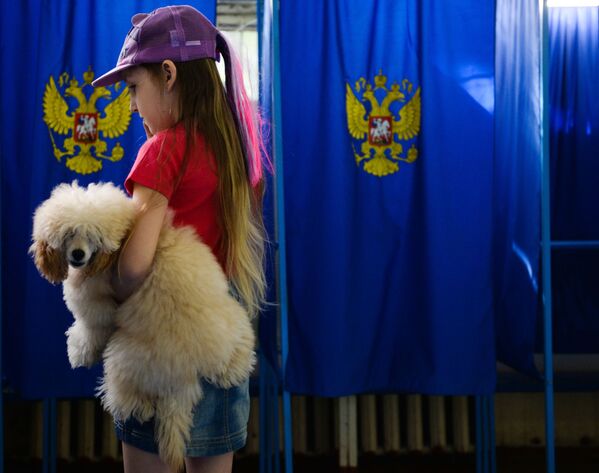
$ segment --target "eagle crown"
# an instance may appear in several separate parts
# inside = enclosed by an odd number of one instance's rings
[[[372,109],[371,113],[374,115],[390,115],[389,107],[392,102],[397,101],[405,102],[405,96],[399,89],[399,84],[394,83],[389,91],[385,86],[386,78],[382,76],[384,80],[379,78],[378,84],[383,84],[378,86],[373,90],[372,86],[368,84],[362,97],[362,101],[367,100],[371,103]],[[387,94],[380,105],[373,91],[379,88],[387,89]],[[378,81],[375,76],[375,85]]]
[[[94,112],[96,108],[95,105],[98,99],[102,97],[107,98],[111,98],[111,91],[105,87],[96,88],[88,100],[82,90],[83,87],[88,84],[86,77],[83,86],[79,86],[79,82],[75,79],[70,80],[69,85],[65,90],[65,95],[73,97],[78,100],[79,106],[76,111],[81,113]]]
[[[94,72],[91,70],[91,66],[89,66],[87,71],[83,73],[84,81],[85,84],[91,84],[94,78]]]
[[[386,88],[385,86],[387,79],[387,77],[382,74],[382,70],[379,70],[379,74],[375,76],[374,80],[375,84],[375,89],[382,88]]]

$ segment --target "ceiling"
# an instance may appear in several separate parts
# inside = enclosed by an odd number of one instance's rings
[[[256,0],[217,0],[217,27],[224,31],[256,31]]]

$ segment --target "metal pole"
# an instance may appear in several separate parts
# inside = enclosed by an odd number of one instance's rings
[[[3,299],[2,288],[2,276],[1,272],[2,264],[2,215],[1,208],[2,174],[2,165],[0,162],[0,473],[4,473],[4,414],[3,379],[3,362],[2,358],[3,346],[3,336],[2,332],[3,318],[2,303]]]
[[[476,440],[475,444],[476,458],[476,473],[483,473],[482,459],[483,441],[482,415],[481,400],[481,396],[477,395],[475,398],[475,422]]]
[[[291,423],[291,401],[290,394],[284,387],[288,350],[288,311],[286,265],[286,251],[284,193],[284,178],[282,128],[280,59],[280,5],[279,0],[273,0],[273,29],[273,112],[275,179],[275,225],[278,248],[278,263],[277,267],[279,295],[281,342],[281,369],[282,387],[285,454],[285,473],[293,473],[293,464],[292,460],[293,450]]]
[[[491,473],[496,473],[496,448],[495,425],[494,402],[494,395],[490,395],[488,398],[489,416],[489,422],[490,426],[489,431],[490,439],[489,443],[490,447],[490,463]]]
[[[43,473],[56,473],[56,445],[57,427],[56,410],[56,398],[44,398],[43,403],[44,418],[43,431]]]
[[[278,376],[273,367],[271,365],[271,380],[272,378],[271,388],[272,392],[271,397],[272,422],[271,435],[271,454],[274,461],[274,473],[280,473],[281,469],[280,459],[279,436],[279,385]],[[289,417],[289,423],[291,423],[291,417]],[[292,455],[291,450],[289,455]]]
[[[490,428],[488,406],[488,396],[484,395],[486,396],[481,396],[482,411],[483,437],[483,470],[485,473],[489,473],[490,470],[489,465],[489,453],[490,447],[489,443],[490,437],[489,432]]]
[[[551,263],[550,206],[550,165],[549,142],[549,53],[547,8],[545,0],[539,0],[541,56],[540,66],[541,80],[541,99],[540,103],[541,121],[540,133],[541,137],[542,189],[541,193],[542,231],[543,310],[544,328],[544,366],[545,388],[545,422],[546,444],[546,473],[555,473],[554,417],[554,401],[552,343],[552,294]]]
[[[269,444],[267,440],[267,412],[268,406],[267,399],[268,395],[267,376],[267,361],[261,349],[260,351],[259,356],[259,365],[260,369],[259,376],[259,469],[260,473],[268,473],[267,468],[267,464],[269,457]]]
[[[270,430],[269,415],[269,410],[272,399],[270,399],[270,379],[271,373],[269,364],[263,350],[260,348],[259,355],[259,473],[271,473],[271,443],[269,440],[269,435],[276,435],[276,430],[274,433]],[[263,43],[264,19],[264,0],[256,0],[257,24],[259,75],[259,80],[262,81],[262,74],[263,60],[262,53],[264,45]],[[260,91],[260,103],[262,107],[262,84],[259,89]]]
[[[551,248],[556,249],[575,249],[579,250],[586,249],[595,249],[599,248],[599,241],[595,240],[581,241],[576,241],[551,241]]]

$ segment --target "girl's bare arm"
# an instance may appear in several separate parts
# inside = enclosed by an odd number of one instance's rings
[[[138,216],[128,239],[123,245],[116,270],[113,274],[112,283],[116,298],[120,302],[125,300],[139,287],[150,272],[160,232],[166,215],[168,202],[167,198],[158,192],[138,184],[134,184],[133,199],[138,209]]]

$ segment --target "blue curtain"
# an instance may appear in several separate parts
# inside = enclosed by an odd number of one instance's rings
[[[550,133],[552,212],[552,239],[557,240],[599,240],[599,208],[598,204],[599,169],[599,7],[580,8],[553,8],[549,12],[550,64]],[[578,353],[596,353],[599,349],[599,250],[562,251],[553,252],[553,283],[555,352]]]
[[[5,3],[0,18],[0,39],[1,63],[4,70],[0,95],[1,104],[0,149],[2,168],[2,262],[3,372],[10,389],[27,398],[91,396],[100,372],[98,368],[72,370],[68,364],[64,332],[73,321],[64,304],[60,287],[52,286],[40,277],[27,253],[30,242],[33,211],[57,183],[78,179],[83,185],[93,181],[111,181],[121,184],[145,138],[141,124],[134,117],[125,130],[108,139],[101,131],[98,138],[106,143],[106,151],[91,150],[92,158],[83,159],[81,148],[74,147],[74,153],[67,153],[65,138],[73,138],[74,120],[67,128],[67,134],[62,134],[45,122],[43,101],[46,90],[54,83],[56,91],[68,105],[68,112],[73,113],[81,103],[81,94],[89,99],[92,92],[89,82],[93,74],[98,75],[114,66],[124,38],[130,27],[130,18],[135,12],[148,12],[162,4],[156,0],[107,2],[65,0],[58,2],[29,0]],[[111,96],[98,99],[96,103],[100,115],[123,91],[110,86]],[[190,2],[213,20],[215,16],[215,0]],[[69,86],[74,95],[68,97],[66,90]],[[98,151],[108,157],[98,159]]]
[[[516,369],[531,374],[537,374],[533,364],[536,329],[536,317],[540,284],[539,280],[540,248],[540,186],[541,182],[540,141],[540,49],[538,0],[498,0],[496,10],[495,54],[496,94],[495,119],[495,145],[493,195],[494,230],[493,235],[494,257],[495,326],[498,359]]]
[[[285,200],[287,231],[290,320],[290,350],[285,385],[291,392],[330,396],[370,392],[406,391],[444,394],[491,393],[495,385],[494,273],[494,164],[493,160],[494,64],[494,1],[330,1],[308,0],[281,3],[281,49]],[[417,131],[412,126],[419,96],[421,101],[421,126]]]

